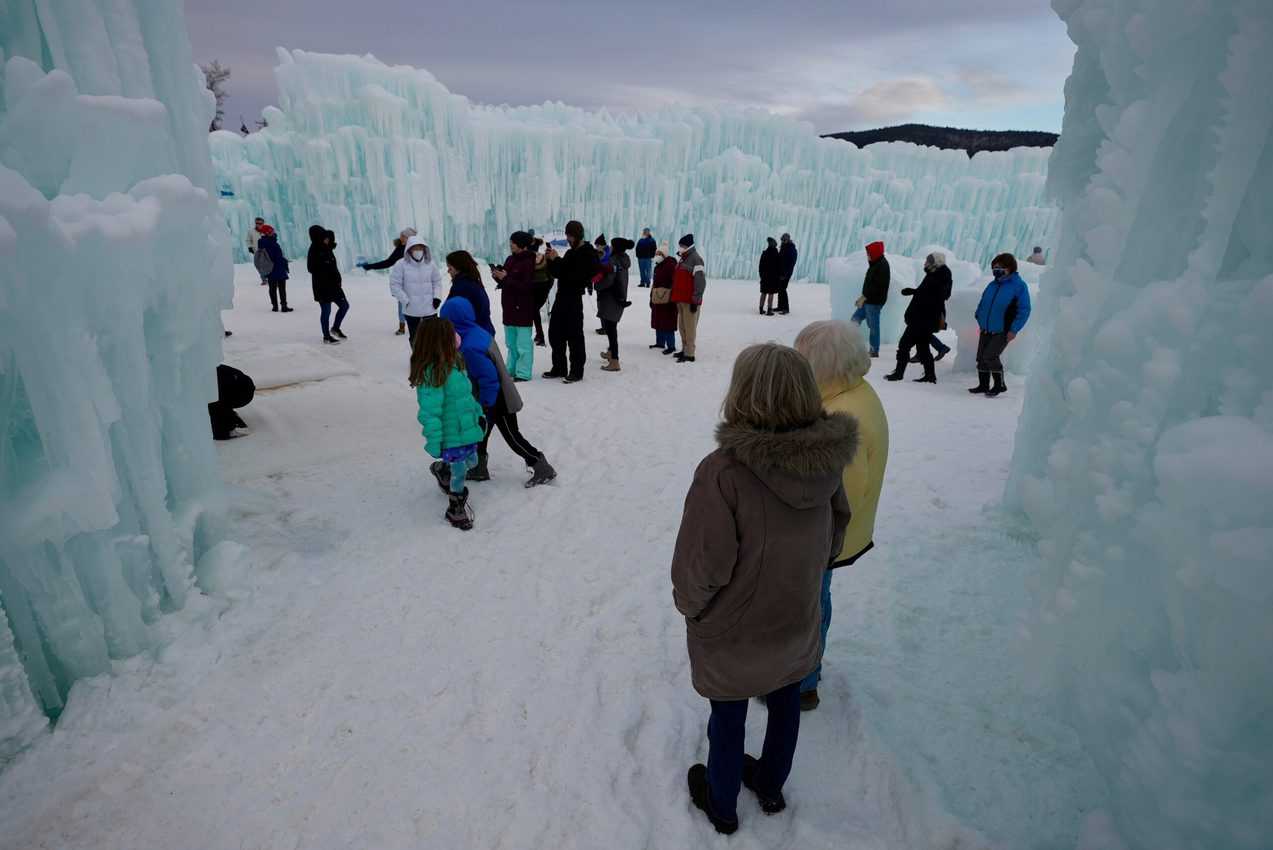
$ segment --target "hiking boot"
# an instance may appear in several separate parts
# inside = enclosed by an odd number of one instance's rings
[[[695,357],[682,353],[678,353],[675,358],[678,363],[690,363],[695,362]]]
[[[817,709],[820,704],[820,699],[816,688],[809,691],[805,691],[800,694],[800,708],[801,712],[811,711]]]
[[[430,471],[435,478],[438,485],[444,494],[450,495],[450,483],[451,477],[450,466],[445,462],[440,460],[430,464]]]
[[[556,471],[542,454],[531,469],[532,473],[531,478],[523,485],[527,488],[533,487],[548,483],[555,479],[556,475]]]
[[[726,835],[731,835],[738,829],[738,820],[731,821],[720,818],[712,811],[706,765],[699,763],[694,765],[689,769],[687,779],[691,800],[695,807],[703,811],[718,833]]]
[[[488,469],[488,455],[479,453],[477,465],[473,466],[466,475],[466,480],[476,482],[490,481],[490,475]]]
[[[444,517],[452,526],[461,530],[469,530],[473,528],[475,518],[472,510],[468,505],[469,492],[467,488],[461,493],[449,493],[449,505]]]
[[[979,382],[977,386],[968,389],[968,392],[974,394],[984,394],[988,393],[990,386],[990,373],[987,371],[978,371]]]
[[[754,793],[757,797],[763,812],[768,815],[778,814],[786,808],[785,798],[780,790],[775,796],[767,796],[756,788],[756,778],[759,772],[760,764],[758,760],[749,754],[744,754],[742,778],[743,785]]]
[[[611,353],[607,350],[603,350],[600,354],[601,359],[607,361],[611,360]]]
[[[987,397],[994,398],[1006,392],[1006,385],[1003,377],[1003,373],[994,373],[994,384],[993,388],[986,392]]]
[[[620,362],[618,358],[607,358],[607,364],[601,367],[601,371],[613,372],[617,372],[621,371]]]

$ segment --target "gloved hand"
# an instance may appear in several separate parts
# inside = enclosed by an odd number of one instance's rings
[[[363,263],[358,263],[357,266],[365,271],[368,267],[369,264],[365,262],[361,262]]]
[[[255,248],[250,247],[248,248],[249,254],[254,254],[255,252]]]
[[[690,312],[696,314],[700,306],[696,304],[690,304]]]
[[[904,296],[910,296],[914,294],[916,290],[910,287],[901,289],[901,294]]]
[[[434,298],[432,303],[435,310],[436,310],[440,307],[442,303],[441,299]]]

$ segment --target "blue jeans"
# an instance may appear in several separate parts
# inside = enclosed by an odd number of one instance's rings
[[[641,285],[646,286],[650,285],[652,278],[652,274],[653,258],[638,258],[638,264],[640,276],[640,281]]]
[[[333,302],[322,302],[320,305],[320,323],[324,338],[330,337],[329,320],[331,308],[333,303],[337,304],[338,308],[334,321],[330,324],[332,329],[339,330],[342,322],[349,309],[349,305],[348,300],[342,297],[339,301]]]
[[[450,464],[451,475],[450,480],[450,493],[459,494],[463,492],[465,488],[465,478],[469,470],[478,464],[479,460],[475,453],[474,455],[464,460],[456,462]]]
[[[661,331],[656,331],[656,344],[666,350],[675,351],[676,347],[675,338],[675,331]]]
[[[745,741],[745,730],[748,700],[724,701],[712,700],[708,727],[709,751],[707,766],[711,807],[715,815],[726,820],[737,821],[737,799],[741,787]],[[781,791],[790,773],[800,727],[799,683],[794,683],[766,695],[768,718],[756,786],[761,795],[772,798]]]
[[[505,326],[505,339],[508,352],[507,370],[511,376],[524,380],[531,380],[533,372],[533,363],[534,351],[532,327]]]
[[[867,304],[857,309],[851,318],[852,321],[859,324],[865,319],[869,328],[869,342],[871,353],[878,354],[880,346],[880,314],[882,309],[882,305],[873,305]]]
[[[405,322],[405,315],[403,311],[403,305],[399,302],[397,305],[397,312],[399,325],[403,325]]]
[[[822,657],[825,653],[827,637],[832,616],[831,583],[833,570],[827,569],[824,574],[822,585],[821,602],[821,651],[818,665],[800,684],[800,692],[808,692],[816,689],[821,678],[822,664]]]

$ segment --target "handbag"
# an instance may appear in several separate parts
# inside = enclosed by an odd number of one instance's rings
[[[651,305],[662,305],[670,303],[671,289],[664,287],[660,287],[651,289],[650,299]]]

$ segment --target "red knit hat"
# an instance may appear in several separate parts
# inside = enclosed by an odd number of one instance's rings
[[[866,245],[865,247],[868,257],[872,261],[877,260],[883,256],[885,247],[883,241],[876,241]]]
[[[273,227],[267,224],[262,224],[258,229],[259,233],[264,236],[269,236],[274,235],[275,231]]]

